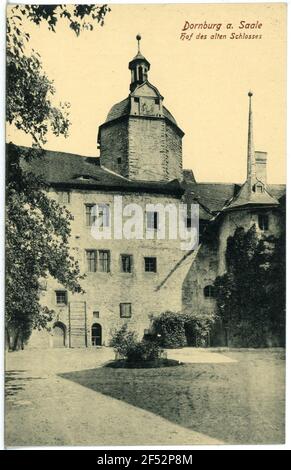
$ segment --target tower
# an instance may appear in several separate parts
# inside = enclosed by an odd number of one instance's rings
[[[148,81],[148,74],[150,67],[150,63],[142,54],[140,50],[141,35],[137,35],[138,49],[137,53],[128,66],[131,73],[130,92],[127,98],[113,106],[109,112],[105,123],[99,127],[98,140],[100,151],[101,165],[110,170],[132,180],[153,181],[168,181],[176,179],[182,180],[182,138],[184,134],[171,114],[163,104],[164,99],[157,88]]]

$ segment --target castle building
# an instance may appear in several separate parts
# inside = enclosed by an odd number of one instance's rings
[[[167,310],[181,312],[199,311],[203,313],[216,308],[212,290],[214,279],[225,270],[224,257],[227,237],[233,233],[237,225],[248,228],[255,223],[259,231],[279,234],[284,223],[281,207],[285,192],[285,185],[268,185],[266,175],[267,153],[254,150],[253,133],[252,96],[249,92],[249,122],[247,164],[247,178],[244,184],[204,183],[196,182],[192,170],[182,169],[182,141],[184,133],[164,104],[164,99],[157,88],[149,82],[150,62],[141,54],[138,35],[138,53],[129,63],[131,78],[129,95],[111,108],[104,123],[98,129],[98,143],[101,157],[89,157],[54,151],[46,151],[40,164],[35,159],[30,162],[32,170],[49,182],[51,196],[70,211],[74,218],[71,224],[71,250],[86,277],[81,283],[85,293],[70,293],[53,279],[44,280],[40,300],[57,313],[50,330],[34,331],[28,346],[35,347],[89,347],[109,344],[112,333],[126,322],[141,337],[148,331],[153,317]],[[182,203],[188,207],[193,204],[199,212],[199,244],[193,244],[186,250],[180,248],[192,229],[188,208],[179,219],[179,227],[184,224],[184,231],[176,230],[177,236],[173,237],[170,232],[169,219],[165,219],[166,229],[163,237],[159,237],[160,214],[156,207],[167,207],[179,214]],[[125,227],[135,206],[140,207],[143,223],[137,235],[124,237],[120,227]],[[98,237],[94,231],[97,217],[104,235]],[[105,237],[106,230],[114,226],[114,236]],[[205,231],[213,231],[213,237],[204,237]],[[221,334],[214,342],[225,344]]]

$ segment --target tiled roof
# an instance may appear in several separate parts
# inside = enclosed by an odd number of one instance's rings
[[[184,191],[178,180],[166,182],[146,181],[136,181],[130,180],[108,170],[100,165],[100,159],[97,157],[86,157],[74,154],[48,150],[44,150],[41,156],[22,163],[23,168],[32,171],[48,183],[55,187],[105,190],[129,192],[145,192],[163,194],[169,194],[181,196]],[[9,150],[17,147],[13,145],[8,145]],[[29,148],[22,148],[28,153]]]
[[[210,183],[194,183],[187,184],[187,190],[191,192],[193,197],[215,214],[217,212],[221,211],[224,206],[233,198],[238,194],[242,186],[243,185],[231,183]],[[283,184],[271,184],[267,185],[267,189],[271,196],[272,196],[278,200],[285,194],[286,190],[286,186]]]
[[[115,104],[110,110],[107,116],[105,123],[111,122],[112,121],[123,116],[129,115],[130,111],[130,97],[126,98],[120,102]],[[177,123],[175,119],[168,109],[164,106],[163,107],[163,113],[166,118],[170,121],[177,126]]]
[[[57,187],[61,187],[103,190],[144,192],[166,194],[184,195],[183,199],[188,202],[197,202],[200,206],[200,219],[210,220],[217,212],[220,212],[227,203],[238,194],[241,189],[242,185],[231,183],[196,183],[195,180],[191,182],[191,170],[183,170],[184,181],[181,185],[177,179],[169,182],[156,182],[136,181],[130,180],[112,172],[100,166],[100,159],[97,157],[87,157],[75,154],[55,151],[45,150],[41,157],[30,160],[29,163],[23,161],[23,166],[40,176],[50,184]],[[280,200],[285,195],[286,189],[285,184],[272,184],[267,186],[267,190],[275,199]],[[12,144],[8,146],[9,150],[17,147]],[[27,153],[29,148],[23,148]]]

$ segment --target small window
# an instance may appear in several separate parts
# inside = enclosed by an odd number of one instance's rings
[[[262,183],[259,183],[255,184],[253,188],[255,192],[259,193],[263,193],[263,185]]]
[[[158,228],[158,212],[148,212],[146,213],[147,217],[147,229],[153,230],[157,230]]]
[[[117,159],[117,163],[120,164],[122,163],[122,161],[121,157],[118,157]]]
[[[260,230],[265,231],[267,231],[269,228],[269,216],[266,214],[259,214],[258,217],[258,223]]]
[[[208,285],[204,287],[204,296],[207,298],[214,298],[215,296],[215,289],[213,285]]]
[[[156,105],[159,105],[159,98],[155,98],[155,100],[154,100]]]
[[[65,291],[56,291],[56,304],[61,305],[66,305],[67,303],[67,292]]]
[[[132,271],[132,256],[130,255],[121,255],[121,264],[122,272],[127,273],[131,273]]]
[[[109,204],[101,203],[103,204],[99,204],[96,206],[96,210],[98,219],[98,222],[100,217],[100,223],[99,227],[101,228],[110,226],[110,208]]]
[[[99,319],[99,311],[93,311],[93,319]]]
[[[86,250],[87,266],[87,271],[90,272],[96,272],[97,270],[97,251],[95,250]]]
[[[87,204],[85,205],[86,211],[86,226],[92,226],[94,223],[96,219],[96,205],[92,204]]]
[[[62,204],[69,204],[70,202],[70,192],[68,191],[64,191],[59,193],[59,202]]]
[[[157,272],[157,261],[156,257],[146,257],[144,258],[145,264],[145,272]]]
[[[138,97],[134,97],[134,102],[139,103],[139,98]]]
[[[99,250],[98,255],[98,271],[101,272],[110,272],[110,251],[106,250]]]
[[[132,316],[132,312],[131,303],[120,303],[120,317],[123,318],[130,318]]]

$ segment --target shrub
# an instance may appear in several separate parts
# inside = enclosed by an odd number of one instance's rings
[[[167,348],[177,348],[185,346],[187,344],[186,339],[184,321],[185,323],[184,316],[176,312],[167,311],[158,316],[153,319],[153,329],[156,335],[159,335],[160,339],[160,345]]]
[[[115,331],[112,337],[110,342],[110,346],[113,347],[115,352],[121,356],[127,357],[128,350],[129,350],[134,347],[137,343],[137,335],[134,331],[129,331],[128,328],[127,324],[124,324],[120,329]]]
[[[153,325],[152,325],[155,336],[159,336],[160,346],[168,348],[176,348],[183,347],[187,345],[194,346],[206,346],[209,332],[215,320],[215,316],[214,313],[183,313],[166,311],[159,316],[153,319]]]
[[[144,340],[131,345],[128,350],[126,357],[127,361],[131,363],[136,362],[143,362],[156,361],[159,357],[159,347],[156,341],[142,339]]]

